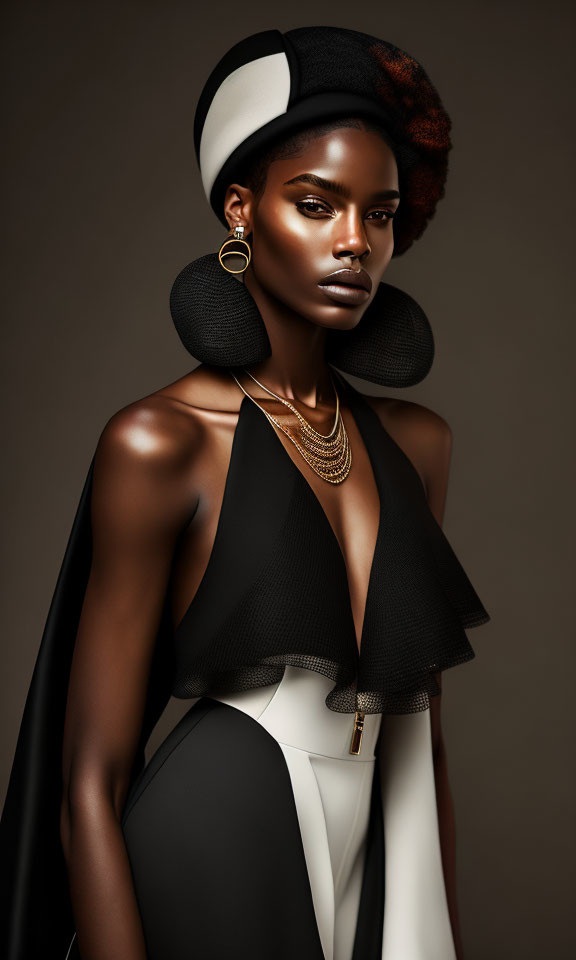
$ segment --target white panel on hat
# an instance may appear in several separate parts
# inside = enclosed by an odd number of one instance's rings
[[[286,54],[281,52],[256,59],[238,68],[227,77],[216,92],[206,116],[200,143],[199,160],[203,187],[208,200],[216,177],[235,149],[248,137],[267,123],[286,112],[289,100],[291,79]]]

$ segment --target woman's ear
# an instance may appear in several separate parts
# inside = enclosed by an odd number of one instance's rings
[[[254,203],[254,196],[250,188],[241,185],[237,183],[233,183],[228,186],[224,200],[224,214],[231,230],[233,225],[239,222],[245,225],[245,232],[248,236],[252,231],[252,223]]]

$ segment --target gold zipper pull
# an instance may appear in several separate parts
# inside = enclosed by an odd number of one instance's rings
[[[357,756],[360,752],[363,732],[365,713],[357,710],[354,717],[354,723],[349,753]]]

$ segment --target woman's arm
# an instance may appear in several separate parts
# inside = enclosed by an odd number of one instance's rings
[[[125,408],[111,418],[101,435],[95,455],[91,504],[93,557],[73,655],[66,711],[62,760],[64,790],[61,812],[61,837],[67,866],[78,945],[83,960],[146,960],[146,949],[120,822],[141,729],[155,639],[166,594],[176,540],[192,511],[190,493],[184,481],[190,443],[174,425],[173,415],[155,400],[144,400]]]

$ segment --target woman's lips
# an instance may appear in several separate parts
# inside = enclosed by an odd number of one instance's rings
[[[355,305],[363,303],[370,297],[370,293],[362,287],[336,283],[326,284],[318,284],[321,290],[325,292],[328,297],[335,302],[344,303]]]

